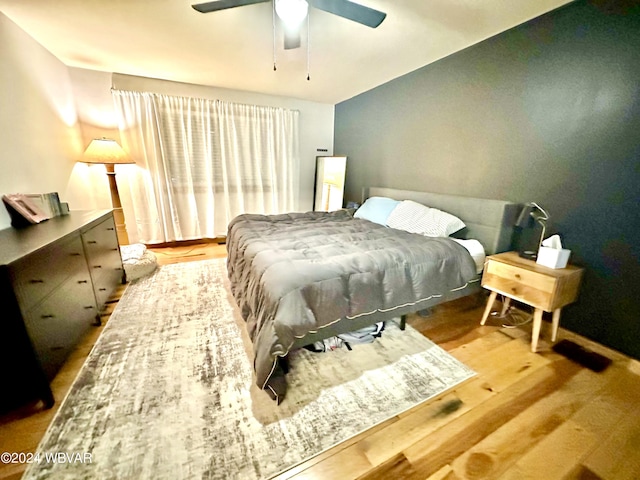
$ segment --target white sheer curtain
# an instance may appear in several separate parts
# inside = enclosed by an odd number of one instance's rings
[[[294,210],[299,164],[298,111],[276,108],[229,103],[221,101],[112,90],[123,146],[136,161],[137,167],[117,177],[127,223],[127,228],[131,242],[154,243],[203,238],[212,238],[226,234],[228,222],[239,213],[282,213]]]

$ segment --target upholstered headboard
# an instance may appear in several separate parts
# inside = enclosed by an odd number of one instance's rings
[[[436,193],[402,190],[380,187],[363,188],[363,200],[373,196],[389,197],[398,200],[411,200],[449,213],[458,217],[466,224],[466,228],[454,236],[461,238],[470,238],[477,239],[485,248],[487,255],[511,250],[515,222],[521,206],[511,202],[500,200],[476,198]]]

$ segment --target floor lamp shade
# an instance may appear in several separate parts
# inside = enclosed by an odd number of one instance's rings
[[[112,204],[114,211],[114,217],[119,243],[124,246],[129,243],[123,211],[116,182],[114,164],[130,164],[135,163],[115,140],[104,138],[92,140],[83,155],[81,161],[85,163],[105,165],[109,182]]]
[[[88,163],[107,164],[130,164],[135,162],[129,156],[115,140],[104,138],[92,140],[83,155],[82,162]]]

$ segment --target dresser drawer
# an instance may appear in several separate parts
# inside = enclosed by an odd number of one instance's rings
[[[97,264],[101,263],[101,257],[107,252],[117,252],[119,257],[119,250],[117,237],[113,217],[111,217],[88,230],[83,232],[82,236],[86,253],[90,263]]]
[[[83,240],[89,268],[94,287],[98,308],[102,309],[111,295],[122,281],[124,273],[113,217],[111,217],[83,233]]]
[[[83,252],[81,237],[77,235],[66,242],[49,246],[36,254],[25,257],[11,267],[17,297],[23,309],[27,310],[39,302],[69,277],[80,270],[86,271],[86,263]]]
[[[97,279],[102,273],[109,271],[118,270],[122,275],[123,268],[120,253],[118,247],[114,250],[106,250],[92,256],[88,262],[90,271],[93,277]]]
[[[119,267],[117,268],[106,268],[101,273],[94,281],[94,289],[97,303],[100,310],[104,308],[105,304],[110,297],[116,290],[118,285],[122,284],[123,269]]]
[[[556,287],[556,278],[535,271],[522,269],[508,264],[490,260],[485,269],[482,280],[483,286],[535,307],[549,311],[551,308]]]
[[[91,326],[94,321],[97,311],[95,300],[91,284],[86,275],[75,275],[64,283],[42,302],[27,312],[24,317],[25,325],[30,339],[40,361],[42,367],[49,379],[53,377],[65,360],[72,349]]]

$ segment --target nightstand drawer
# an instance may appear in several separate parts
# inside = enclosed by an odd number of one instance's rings
[[[489,261],[484,273],[482,280],[482,285],[486,288],[492,289],[510,297],[535,307],[547,310],[550,309],[556,285],[556,279],[538,272],[525,269],[499,262],[493,261]]]
[[[507,279],[489,274],[484,274],[482,286],[487,288],[537,308],[541,308],[546,311],[550,310],[552,296],[552,292],[543,291],[514,280]]]
[[[486,269],[487,273],[493,276],[506,281],[528,287],[545,292],[553,292],[555,285],[555,278],[543,274],[538,272],[527,270],[514,266],[503,263],[493,261],[489,261]]]

